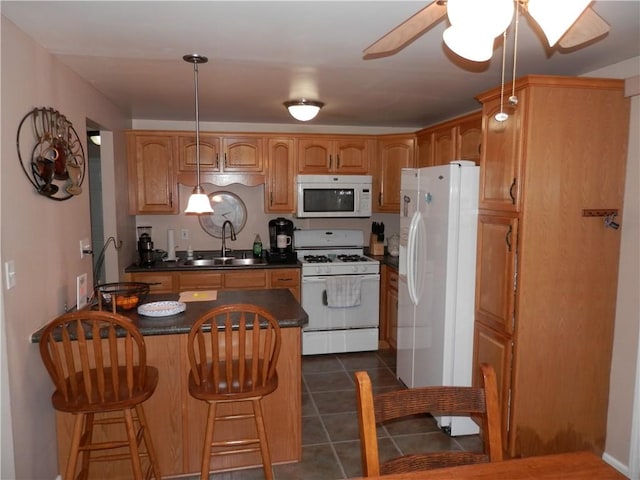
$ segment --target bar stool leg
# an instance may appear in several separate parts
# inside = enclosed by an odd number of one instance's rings
[[[260,443],[260,447],[264,471],[266,480],[272,480],[273,476],[269,447],[266,434],[266,430],[264,425],[264,421],[261,404],[261,398],[252,400],[253,409],[258,436]]]
[[[126,408],[123,412],[125,420],[127,436],[129,441],[129,446],[133,470],[134,480],[142,479],[142,471],[136,433],[131,408]]]
[[[85,446],[91,444],[92,440],[94,421],[94,413],[89,413],[85,415],[84,429],[79,447],[79,450],[82,450],[81,459],[81,472],[79,478],[81,480],[87,480],[88,478],[89,469],[91,453],[91,449],[84,449]]]
[[[205,438],[203,448],[200,480],[208,480],[209,474],[211,450],[211,446],[213,439],[214,426],[216,413],[216,402],[209,402],[206,431],[205,432]]]
[[[76,465],[78,458],[80,442],[84,426],[85,414],[79,412],[75,417],[73,432],[65,475],[65,480],[73,480],[75,476]]]
[[[154,476],[157,480],[161,479],[161,475],[157,458],[153,443],[144,412],[144,409],[142,405],[136,405],[136,410],[138,418],[140,424],[143,429],[143,436],[152,470],[153,470]]]

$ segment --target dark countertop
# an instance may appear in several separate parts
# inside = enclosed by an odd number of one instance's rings
[[[376,260],[380,261],[381,265],[386,265],[397,270],[398,270],[399,258],[400,257],[387,255],[383,255],[367,255],[370,257]]]
[[[238,303],[249,303],[260,306],[270,311],[278,320],[281,328],[289,328],[302,327],[308,323],[308,315],[288,289],[262,289],[260,290],[223,290],[217,292],[217,300],[211,301],[186,302],[186,310],[179,314],[166,317],[146,317],[138,314],[135,309],[128,312],[119,312],[131,319],[144,336],[178,334],[187,334],[195,320],[210,309],[222,305]],[[146,297],[144,303],[157,301],[178,300],[179,293],[170,294],[151,294]],[[38,343],[44,326],[31,336],[31,343]]]
[[[300,262],[296,261],[292,263],[285,263],[273,261],[269,261],[268,256],[263,264],[235,266],[231,265],[199,266],[185,265],[186,258],[185,254],[179,253],[177,261],[165,261],[159,260],[150,266],[142,266],[135,263],[125,268],[125,273],[142,272],[177,271],[225,270],[224,271],[244,269],[267,269],[290,268],[301,268]],[[220,251],[197,251],[193,253],[195,259],[210,259],[220,256]],[[252,258],[252,252],[248,251],[234,251],[233,254],[236,258]]]

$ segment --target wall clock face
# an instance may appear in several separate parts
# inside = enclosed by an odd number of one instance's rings
[[[241,198],[231,192],[219,191],[208,195],[212,207],[215,212],[199,216],[199,221],[202,227],[208,234],[218,238],[222,238],[222,228],[225,221],[230,221],[237,235],[244,228],[247,218],[247,210],[245,204]],[[230,230],[227,225],[227,238],[230,234]]]

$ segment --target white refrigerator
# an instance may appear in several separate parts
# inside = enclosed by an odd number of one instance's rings
[[[471,161],[459,160],[447,165],[417,169],[409,168],[402,169],[401,184],[397,353],[397,376],[408,387],[436,385],[470,386],[472,378],[473,337],[479,176],[479,168]],[[467,417],[443,416],[436,418],[440,427],[452,435],[464,435],[478,433],[478,425]]]

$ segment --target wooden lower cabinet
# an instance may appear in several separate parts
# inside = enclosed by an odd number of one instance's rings
[[[386,348],[397,349],[397,329],[398,287],[398,273],[396,268],[383,264],[381,267],[381,273],[379,309],[380,313],[379,336],[379,340],[380,348]]]
[[[474,360],[473,365],[478,365],[481,363],[489,363],[495,370],[498,389],[499,400],[501,409],[501,420],[503,433],[508,422],[511,381],[512,347],[513,344],[511,336],[496,331],[476,321],[474,329]],[[478,368],[473,368],[473,386],[482,386],[482,379]],[[503,449],[507,450],[507,435],[503,435]]]
[[[150,289],[151,293],[177,293],[182,291],[199,290],[231,290],[252,289],[285,288],[289,289],[297,300],[300,301],[300,268],[277,268],[275,269],[238,269],[233,271],[223,270],[182,271],[168,272],[132,272],[125,275],[128,281],[146,282],[151,283]]]
[[[159,369],[159,382],[156,391],[143,405],[163,477],[172,475],[195,474],[200,471],[200,457],[203,445],[207,413],[207,404],[192,398],[188,392],[189,363],[187,356],[187,334],[145,336],[148,364]],[[263,399],[263,408],[268,439],[273,463],[286,463],[299,461],[301,457],[302,432],[301,423],[301,339],[300,328],[282,328],[282,346],[277,366],[279,385],[275,391]],[[65,471],[73,427],[74,418],[72,414],[56,412],[58,447],[59,471]],[[230,469],[262,465],[259,454],[250,453],[228,456],[212,459],[211,470]],[[100,463],[90,472],[96,478],[131,479],[130,461]],[[216,427],[216,438],[242,433],[245,427],[220,421]],[[97,439],[104,438],[104,431],[101,427],[94,432]],[[231,407],[235,410],[245,408],[241,405]]]

